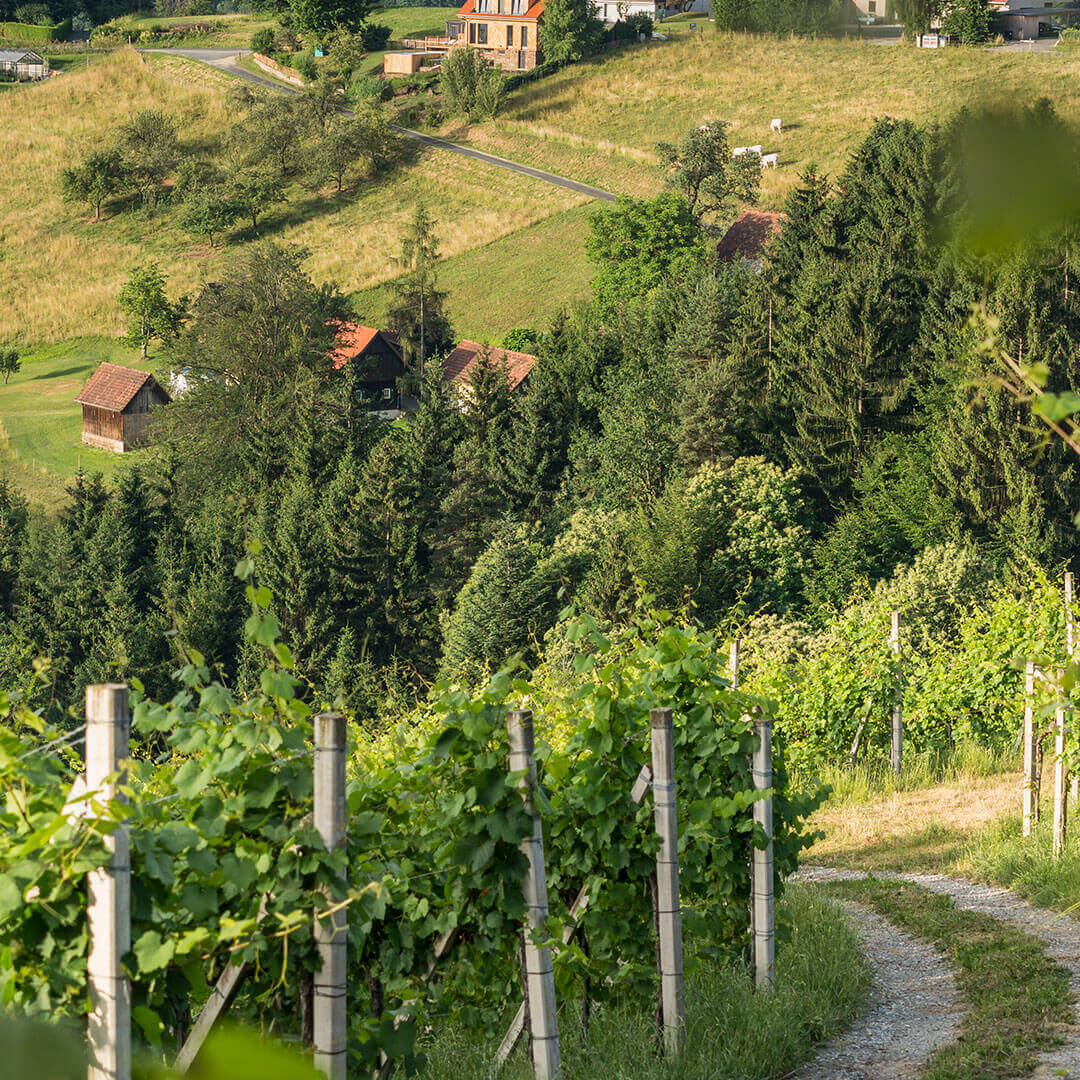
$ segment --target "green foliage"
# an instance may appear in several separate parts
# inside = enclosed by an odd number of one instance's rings
[[[70,18],[54,25],[35,25],[19,22],[0,22],[0,37],[6,40],[28,44],[43,44],[66,41],[71,35],[72,25]]]
[[[6,385],[13,374],[17,374],[21,367],[21,363],[19,351],[13,347],[0,347],[0,373],[3,377],[3,384]]]
[[[64,198],[69,201],[86,202],[93,208],[96,222],[100,220],[102,205],[109,199],[121,193],[126,187],[129,177],[119,149],[114,147],[92,149],[78,165],[67,167],[61,171],[61,185]]]
[[[693,275],[703,258],[704,246],[691,208],[682,194],[669,193],[642,201],[620,196],[614,207],[600,206],[590,214],[590,230],[585,243],[586,255],[599,267],[592,288],[602,309],[607,312],[617,311],[633,298],[654,289]]]
[[[253,34],[251,42],[251,48],[253,52],[265,55],[269,55],[273,53],[276,47],[276,35],[273,27],[263,27]]]
[[[540,336],[537,330],[531,327],[517,328],[508,332],[503,339],[502,348],[529,353],[535,351],[540,341]]]
[[[848,14],[835,0],[718,0],[713,9],[718,30],[781,34],[819,34],[835,32]]]
[[[317,38],[342,30],[353,33],[361,31],[371,8],[366,0],[289,0],[288,9],[291,24],[298,32],[312,34]]]
[[[301,51],[292,55],[290,62],[290,66],[300,75],[306,80],[310,82],[316,79],[318,75],[318,69],[312,53],[308,51]]]
[[[237,209],[225,196],[223,192],[212,187],[201,187],[194,191],[185,199],[177,222],[180,228],[194,236],[205,238],[210,247],[214,247],[215,235],[220,237],[236,219]]]
[[[479,119],[490,119],[497,113],[504,91],[504,78],[498,70],[489,66],[481,50],[463,44],[450,50],[443,60],[440,72],[440,84],[448,110],[463,114],[468,120]]]
[[[727,122],[709,120],[687,131],[678,146],[664,142],[658,143],[656,149],[662,163],[668,168],[667,185],[683,197],[695,219],[699,221],[707,215],[729,214],[739,203],[756,203],[760,182],[760,159],[754,154],[743,154],[733,158],[726,134]]]
[[[909,39],[928,32],[940,16],[943,8],[942,0],[895,0],[896,13],[904,28],[905,37]]]
[[[588,0],[553,0],[544,7],[543,36],[543,49],[545,61],[560,64],[577,62],[595,51],[602,37],[603,25]]]
[[[146,357],[149,344],[153,338],[167,343],[180,331],[186,307],[186,298],[173,302],[169,300],[165,291],[166,279],[155,263],[149,263],[136,268],[117,296],[117,303],[129,318],[127,338],[128,343],[139,346],[142,356]]]
[[[942,20],[942,29],[952,42],[963,45],[983,44],[990,39],[993,13],[987,0],[959,0],[948,5]]]

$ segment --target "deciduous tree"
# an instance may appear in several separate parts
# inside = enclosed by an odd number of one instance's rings
[[[117,303],[129,318],[127,340],[131,345],[138,345],[143,358],[147,357],[149,343],[153,339],[169,341],[179,332],[185,313],[186,297],[174,303],[169,300],[165,290],[166,279],[155,262],[138,266],[118,294]]]

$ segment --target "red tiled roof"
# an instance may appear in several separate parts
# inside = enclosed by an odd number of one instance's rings
[[[753,209],[746,209],[741,212],[720,241],[717,250],[717,255],[721,261],[733,261],[737,258],[756,259],[760,258],[770,240],[779,233],[786,218],[784,214],[761,211]]]
[[[339,370],[352,359],[363,354],[376,338],[380,334],[396,348],[398,340],[395,332],[388,330],[381,330],[356,324],[344,324],[340,327],[337,337],[337,346],[329,355],[333,369]]]
[[[524,19],[529,20],[537,20],[544,11],[544,0],[534,0],[524,14],[515,14],[488,12],[475,12],[476,0],[466,0],[465,4],[456,12],[460,16],[476,14],[498,19],[499,18],[518,20]]]
[[[158,385],[150,373],[103,361],[75,399],[77,403],[98,407],[111,411],[122,412],[148,381]]]
[[[468,384],[480,354],[486,349],[492,365],[499,366],[505,362],[510,390],[516,390],[532,370],[536,363],[536,356],[507,349],[488,347],[470,340],[463,340],[447,357],[444,363],[444,378],[460,384]]]

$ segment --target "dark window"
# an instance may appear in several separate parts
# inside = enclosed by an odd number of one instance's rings
[[[868,0],[868,13],[874,13],[876,10],[876,0]]]
[[[487,44],[488,38],[488,28],[487,24],[477,24],[477,44],[483,45]]]
[[[521,27],[520,42],[522,49],[527,48],[528,44],[528,27]]]
[[[476,23],[469,23],[469,42],[475,45],[476,41]]]
[[[507,47],[513,46],[514,42],[514,27],[511,25],[507,25]]]

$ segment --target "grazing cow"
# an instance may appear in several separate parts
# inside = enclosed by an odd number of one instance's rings
[[[762,145],[758,145],[743,147],[737,147],[732,150],[732,156],[735,157],[747,154],[754,154],[760,157],[762,153]]]
[[[779,118],[775,118],[771,120],[770,129],[772,133],[779,135],[782,133],[782,120]]]
[[[777,168],[778,162],[778,153],[772,153],[761,156],[761,167],[763,168],[770,167],[774,169]]]

